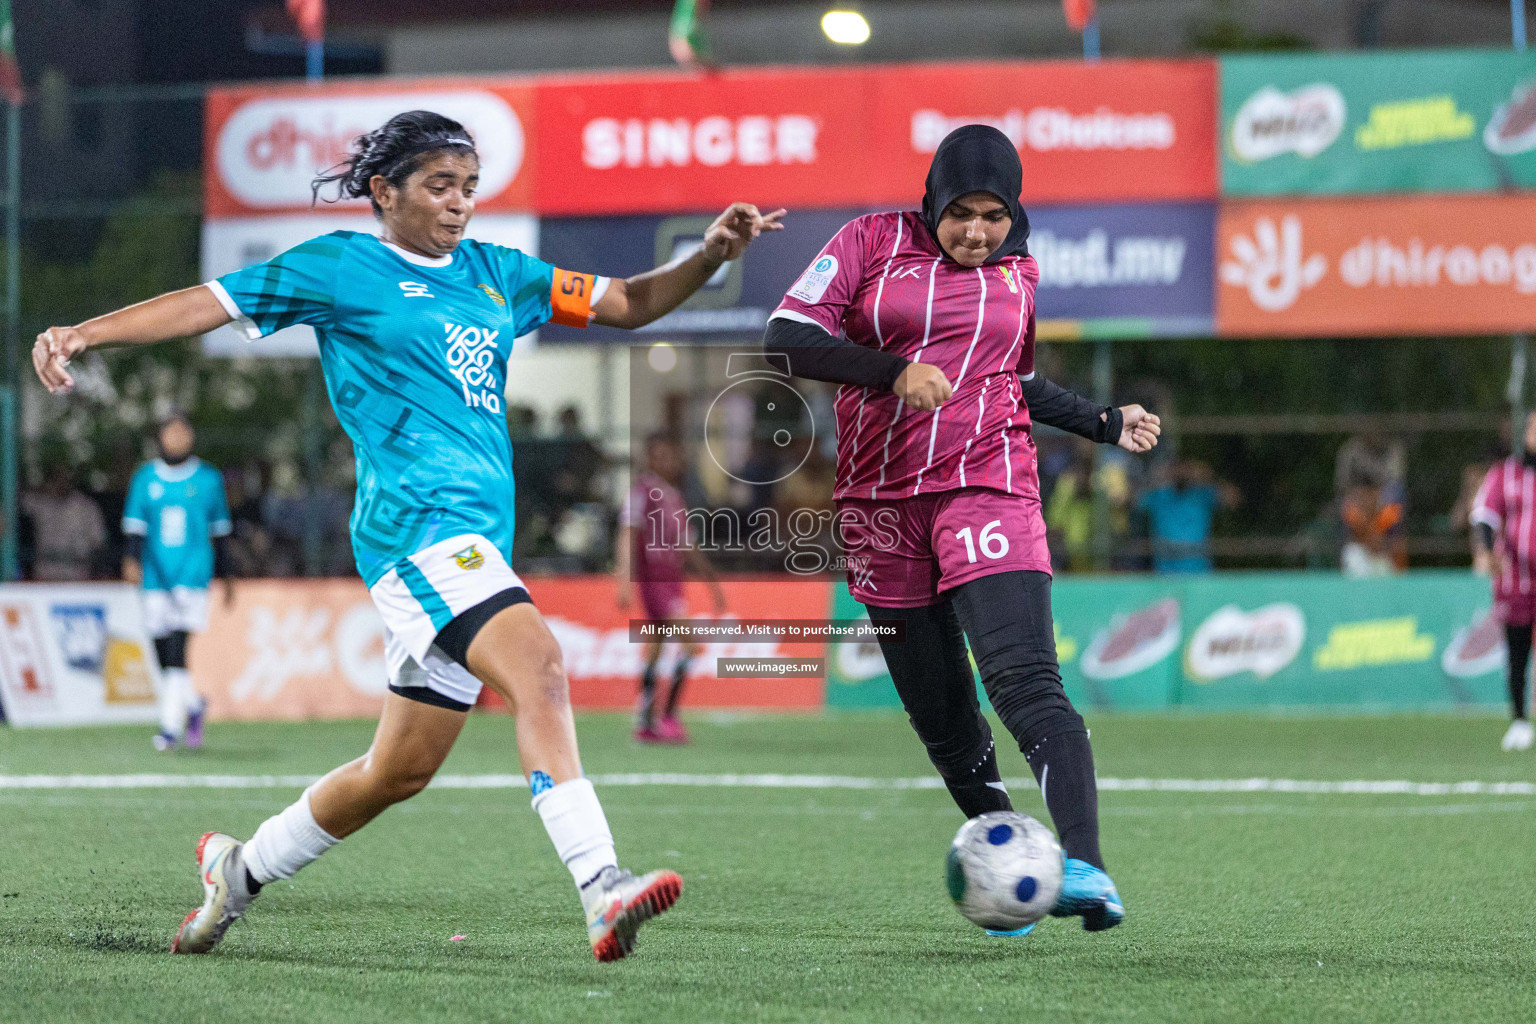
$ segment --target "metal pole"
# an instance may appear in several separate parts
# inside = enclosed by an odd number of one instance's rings
[[[1526,22],[1524,6],[1526,0],[1511,0],[1511,19],[1513,43],[1514,49],[1519,52],[1524,52],[1527,47],[1527,39]]]
[[[3,538],[0,542],[0,577],[8,581],[19,578],[18,553],[18,501],[17,486],[19,451],[18,436],[18,374],[20,339],[20,155],[21,105],[13,101],[7,105],[6,173],[7,181],[6,226],[6,304],[3,373],[3,403],[0,407],[0,445],[3,449],[3,458],[0,462],[0,509],[4,518]]]
[[[1086,22],[1083,33],[1083,45],[1084,59],[1088,61],[1097,61],[1100,57],[1100,35],[1098,18],[1096,14]]]
[[[303,558],[304,574],[311,577],[320,576],[322,571],[323,541],[320,518],[321,509],[316,499],[319,493],[323,459],[320,421],[325,390],[322,366],[318,357],[306,365],[302,436],[305,487],[307,506],[303,528]],[[323,77],[323,39],[309,40],[306,49],[306,79],[317,84]]]
[[[324,66],[324,43],[323,38],[309,41],[306,46],[306,77],[310,82],[318,81],[323,78]]]
[[[1524,398],[1528,350],[1528,335],[1520,334],[1513,338],[1510,378],[1507,387],[1507,397],[1511,412],[1511,441],[1513,454],[1518,458],[1524,456],[1524,425],[1526,411]]]

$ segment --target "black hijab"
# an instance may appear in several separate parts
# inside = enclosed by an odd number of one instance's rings
[[[1018,198],[1022,189],[1022,168],[1016,147],[998,128],[973,123],[956,129],[946,136],[936,150],[928,173],[921,215],[937,242],[937,227],[944,211],[951,202],[973,192],[990,192],[1008,206],[1012,215],[1012,226],[1003,243],[984,261],[989,264],[1013,255],[1028,256],[1029,220]]]

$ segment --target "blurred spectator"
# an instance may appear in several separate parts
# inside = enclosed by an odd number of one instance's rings
[[[1403,529],[1404,510],[1401,502],[1392,499],[1385,488],[1367,483],[1356,483],[1347,490],[1340,504],[1340,515],[1346,533],[1341,553],[1341,566],[1345,575],[1355,577],[1387,575],[1406,568],[1406,542]]]
[[[1355,486],[1362,485],[1381,489],[1388,501],[1403,502],[1406,492],[1406,451],[1402,440],[1391,439],[1379,432],[1373,431],[1350,438],[1340,449],[1336,457],[1335,478],[1335,495],[1341,499]]]
[[[43,488],[23,494],[20,509],[32,519],[34,544],[32,579],[51,582],[83,581],[91,578],[94,561],[107,540],[104,518],[98,506],[80,489],[67,471],[56,470]]]
[[[1092,461],[1080,457],[1065,471],[1061,473],[1045,509],[1045,519],[1050,535],[1049,547],[1058,566],[1072,571],[1086,571],[1092,568],[1093,557],[1092,542],[1093,520]]]
[[[1214,514],[1218,508],[1233,508],[1241,502],[1241,493],[1234,485],[1215,480],[1211,468],[1205,463],[1193,460],[1180,460],[1171,465],[1166,483],[1142,494],[1137,505],[1148,517],[1153,556],[1153,569],[1159,573],[1207,573],[1213,568],[1210,550],[1210,538]]]

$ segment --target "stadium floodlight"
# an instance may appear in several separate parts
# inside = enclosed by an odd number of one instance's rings
[[[660,373],[669,373],[676,367],[678,360],[677,349],[672,345],[665,342],[659,342],[651,347],[648,352],[647,360],[652,369]]]
[[[844,45],[860,45],[867,42],[871,35],[869,23],[860,12],[845,10],[830,10],[822,17],[821,24],[823,32],[832,42]]]

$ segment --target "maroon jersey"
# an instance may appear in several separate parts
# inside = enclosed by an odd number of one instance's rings
[[[1473,523],[1491,526],[1504,556],[1502,574],[1493,580],[1495,599],[1501,601],[1532,595],[1533,589],[1533,561],[1536,557],[1536,471],[1526,467],[1519,459],[1509,458],[1491,467],[1475,497],[1470,518]]]
[[[1019,375],[1031,376],[1034,368],[1034,296],[1040,272],[1032,256],[1013,256],[979,268],[966,268],[947,258],[918,214],[893,212],[860,216],[840,230],[787,294],[774,316],[817,324],[834,335],[940,368],[955,387],[950,401],[930,413],[912,410],[893,394],[850,385],[841,386],[835,403],[838,433],[836,498],[893,499],[977,487],[1038,498],[1038,477],[1028,411],[1022,399]]]
[[[689,535],[685,518],[686,504],[680,491],[653,473],[645,472],[635,478],[620,514],[620,525],[635,528],[632,556],[632,579],[640,583],[682,581],[685,577],[685,549]]]

